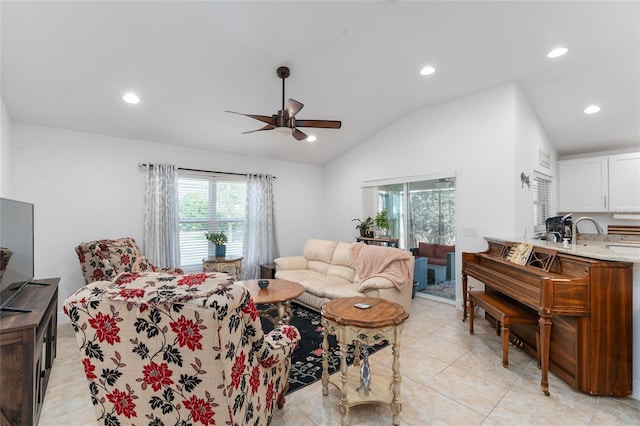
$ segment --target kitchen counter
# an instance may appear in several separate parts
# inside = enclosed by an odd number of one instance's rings
[[[565,244],[536,239],[524,239],[520,238],[508,239],[484,237],[488,241],[504,242],[502,241],[527,242],[535,246],[553,249],[559,252],[589,258],[612,261],[623,261],[636,263],[640,264],[640,238],[633,236],[581,234],[582,238],[578,240],[577,244]]]

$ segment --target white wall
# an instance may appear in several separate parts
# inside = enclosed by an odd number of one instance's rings
[[[513,179],[516,183],[514,197],[515,216],[514,221],[514,236],[519,237],[532,237],[534,233],[533,225],[534,221],[533,212],[533,193],[532,188],[521,183],[520,174],[524,173],[529,179],[532,187],[534,171],[550,176],[555,184],[556,178],[556,170],[555,165],[557,154],[555,149],[549,140],[526,96],[518,86],[515,90],[514,117],[514,138],[515,152],[514,163],[515,167]],[[549,154],[549,168],[541,165],[539,159],[539,150]],[[552,185],[551,201],[555,199],[555,185]],[[555,213],[555,201],[552,201],[551,211]]]
[[[137,165],[142,162],[173,163],[181,167],[230,172],[250,172],[269,173],[277,176],[274,188],[278,236],[281,255],[292,255],[300,253],[306,239],[317,236],[323,203],[321,198],[322,170],[318,166],[263,159],[115,137],[14,123],[11,145],[12,166],[11,170],[12,192],[14,198],[35,203],[35,274],[37,278],[61,277],[59,292],[60,300],[64,300],[70,293],[84,284],[79,263],[74,250],[77,243],[103,238],[130,236],[142,244],[144,177]],[[67,319],[61,314],[60,321]]]
[[[11,168],[10,145],[11,147],[11,133],[12,123],[2,99],[0,98],[1,107],[0,118],[0,197],[10,198],[10,183],[9,176]]]
[[[344,155],[325,166],[324,191],[326,232],[331,239],[352,241],[356,233],[351,218],[362,217],[362,189],[356,185],[363,181],[456,171],[456,214],[457,218],[456,255],[457,281],[460,288],[460,256],[463,251],[479,251],[487,248],[484,236],[511,238],[522,235],[524,225],[520,216],[525,212],[531,221],[531,200],[526,203],[517,202],[515,194],[523,193],[520,183],[521,168],[531,170],[533,165],[523,159],[532,149],[537,160],[538,145],[549,149],[548,142],[520,89],[512,83],[415,112],[394,123]],[[464,228],[476,230],[476,236],[464,236]],[[522,131],[515,131],[516,123],[525,127]]]

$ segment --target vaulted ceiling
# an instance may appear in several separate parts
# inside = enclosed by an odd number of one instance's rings
[[[293,161],[324,164],[410,112],[513,81],[524,90],[551,141],[561,155],[640,147],[640,2],[589,1],[437,2],[392,1],[388,2],[281,1],[137,2],[0,2],[1,33],[1,96],[13,121]],[[315,143],[302,142],[267,131],[241,134],[262,127],[262,123],[224,110],[266,115],[275,114],[281,107],[282,86],[275,69],[284,64],[292,69],[286,83],[286,95],[305,104],[297,118],[342,120],[342,130],[301,129],[318,137]],[[122,94],[134,90],[142,100],[137,106],[123,103]],[[568,54],[552,60],[546,53],[560,45],[568,48]],[[601,106],[600,113],[587,115],[582,111],[592,103]],[[424,65],[432,65],[437,71],[428,77],[418,74]]]

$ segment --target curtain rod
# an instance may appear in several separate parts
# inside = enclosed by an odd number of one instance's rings
[[[225,172],[218,171],[214,171],[188,168],[178,167],[178,170],[189,171],[198,172],[211,173],[227,175],[243,176],[247,176],[249,174],[247,173]],[[149,165],[145,163],[139,163],[138,166],[141,167],[146,167]],[[273,179],[277,179],[277,177],[272,175]],[[149,166],[153,166],[152,164]]]

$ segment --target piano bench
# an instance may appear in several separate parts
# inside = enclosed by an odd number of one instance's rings
[[[510,325],[533,325],[537,326],[539,318],[537,313],[533,313],[522,308],[506,297],[497,292],[471,291],[467,293],[470,305],[469,312],[469,320],[470,334],[474,335],[474,307],[478,306],[495,319],[500,322],[501,327],[503,358],[503,367],[508,368],[509,329]],[[538,327],[536,327],[536,344],[537,358],[539,363],[539,334]]]

